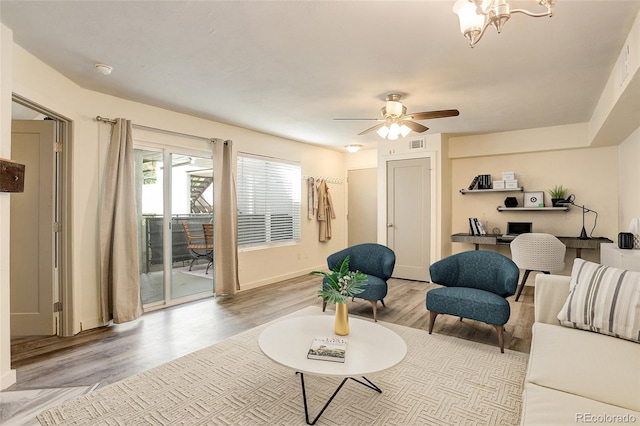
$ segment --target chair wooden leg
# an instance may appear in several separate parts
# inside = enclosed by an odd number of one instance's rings
[[[373,314],[374,322],[377,322],[377,301],[373,300],[370,300],[370,302],[372,305],[373,310]]]
[[[438,316],[438,313],[431,311],[430,312],[429,330],[429,334],[432,334],[432,332],[436,317]]]
[[[498,340],[501,353],[504,353],[504,326],[502,325],[492,325],[496,328],[498,335]]]
[[[518,289],[516,296],[515,301],[519,301],[518,300],[522,292],[526,281],[531,271],[532,270],[525,270],[525,272],[519,288]]]
[[[323,298],[322,311],[323,312],[325,312],[326,307],[327,303],[327,300]]]

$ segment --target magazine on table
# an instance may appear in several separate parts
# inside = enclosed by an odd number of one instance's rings
[[[345,362],[346,349],[348,340],[347,338],[335,336],[315,336],[307,355],[307,359],[314,359],[335,362]]]

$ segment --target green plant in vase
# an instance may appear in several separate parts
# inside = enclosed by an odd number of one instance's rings
[[[367,281],[366,275],[359,271],[349,271],[349,256],[346,256],[343,261],[336,265],[331,272],[317,271],[312,271],[311,275],[320,275],[324,276],[322,287],[318,292],[318,296],[322,297],[327,303],[336,303],[336,316],[334,330],[337,335],[347,335],[349,332],[347,304],[350,298],[363,292]]]
[[[569,191],[562,186],[564,185],[557,185],[552,188],[547,190],[551,197],[552,202],[552,206],[556,207],[558,206],[558,202],[564,200],[567,192]]]
[[[316,271],[312,271],[311,274],[324,276],[323,287],[319,290],[318,295],[324,299],[329,303],[348,303],[349,298],[361,293],[364,291],[364,286],[367,282],[367,278],[365,274],[359,271],[349,271],[349,256],[346,256],[343,261],[336,265],[331,272]]]

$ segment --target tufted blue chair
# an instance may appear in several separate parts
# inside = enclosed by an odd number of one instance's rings
[[[506,298],[514,294],[518,283],[519,270],[515,263],[507,257],[498,253],[489,251],[469,251],[452,255],[432,264],[429,268],[432,282],[444,287],[429,290],[426,295],[426,308],[430,313],[429,334],[431,334],[437,314],[447,314],[483,322],[493,325],[497,330],[500,349],[504,354],[504,325],[510,318],[510,307]]]
[[[357,270],[367,275],[367,282],[364,291],[354,297],[367,300],[372,304],[374,321],[377,321],[377,302],[379,299],[384,307],[384,299],[387,293],[387,281],[392,275],[396,259],[395,254],[392,250],[385,246],[373,243],[365,243],[349,247],[331,255],[327,259],[329,269],[333,270],[337,265],[343,261],[346,256],[350,256],[349,264],[349,268],[352,272]],[[323,299],[323,313],[325,310],[327,302]]]

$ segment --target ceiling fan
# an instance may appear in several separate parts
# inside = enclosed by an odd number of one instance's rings
[[[380,123],[359,133],[359,135],[363,135],[375,131],[383,138],[391,140],[396,140],[400,135],[404,137],[411,131],[422,133],[429,128],[413,120],[420,120],[459,116],[459,111],[455,109],[413,113],[407,114],[407,109],[400,101],[401,95],[393,93],[386,96],[386,104],[381,109],[381,118],[358,118],[336,119],[334,120],[374,120]]]

